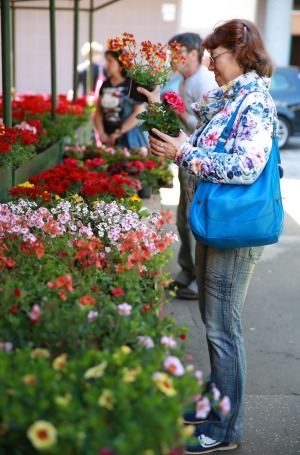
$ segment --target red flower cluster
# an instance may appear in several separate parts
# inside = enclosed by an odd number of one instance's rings
[[[48,202],[51,200],[52,196],[47,191],[43,191],[39,186],[34,186],[30,187],[24,186],[18,186],[14,187],[9,190],[9,194],[12,196],[20,196],[18,197],[26,196],[30,198],[31,199],[35,199],[42,198],[43,201]]]
[[[38,120],[29,120],[29,121],[21,123],[12,128],[6,128],[4,124],[0,124],[0,153],[8,153],[11,149],[11,145],[18,142],[24,145],[28,145],[33,144],[38,142],[39,137],[42,132],[42,123]]]
[[[31,94],[16,95],[18,96],[12,101],[12,114],[13,118],[23,121],[26,118],[38,115],[45,115],[46,112],[51,112],[52,106],[51,95]],[[57,102],[56,113],[61,114],[69,114],[81,115],[87,106],[87,102],[86,97],[78,98],[77,100],[73,101],[67,99],[67,95],[63,94],[58,96]],[[0,100],[0,116],[2,116],[3,105],[1,97]]]
[[[176,112],[177,114],[181,114],[185,111],[186,107],[180,96],[177,93],[173,92],[166,92],[162,98],[163,101],[168,104],[170,108],[173,108]]]
[[[81,240],[75,240],[73,243],[74,247],[78,249],[77,254],[76,252],[75,258],[81,263],[82,269],[88,268],[92,266],[100,269],[104,269],[106,267],[107,263],[106,259],[100,255],[100,250],[102,250],[104,246],[97,237],[93,237],[87,241]]]
[[[29,178],[30,183],[36,185],[39,189],[53,194],[64,195],[69,191],[80,192],[86,196],[92,197],[92,196],[108,194],[115,198],[127,197],[126,187],[131,187],[137,191],[142,187],[138,180],[119,174],[115,174],[112,176],[105,172],[100,172],[88,171],[86,168],[79,165],[76,160],[70,158],[65,160],[63,164],[60,164],[33,177]],[[18,191],[14,189],[12,191]]]

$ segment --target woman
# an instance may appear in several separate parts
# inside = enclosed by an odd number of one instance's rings
[[[205,94],[202,100],[192,105],[194,111],[199,120],[197,128],[188,139],[182,131],[177,139],[171,138],[155,129],[152,130],[160,139],[150,138],[152,153],[171,159],[188,172],[216,184],[252,184],[259,176],[267,162],[272,145],[273,126],[277,123],[276,110],[268,89],[273,70],[273,64],[265,48],[261,34],[251,21],[235,19],[216,26],[212,34],[207,36],[202,45],[210,54],[209,70],[214,72],[215,79],[219,87]],[[246,363],[241,322],[241,314],[251,276],[255,266],[262,253],[263,247],[220,249],[208,247],[197,242],[196,263],[201,317],[206,327],[207,340],[211,366],[211,384],[215,384],[222,394],[230,397],[231,409],[227,420],[211,412],[207,420],[197,427],[195,445],[186,446],[186,454],[210,453],[214,451],[235,449],[242,438],[246,375]],[[247,95],[240,106],[233,128],[225,147],[225,153],[214,152],[218,138],[238,104]],[[154,94],[147,93],[149,102],[158,100]],[[146,94],[145,90],[139,88],[140,92]]]
[[[102,84],[97,102],[95,120],[95,125],[100,137],[100,141],[108,146],[113,147],[117,145],[130,148],[146,145],[148,141],[138,127],[139,122],[136,118],[137,114],[145,110],[144,104],[138,104],[128,98],[128,94],[130,86],[130,79],[126,77],[126,74],[118,58],[118,53],[108,49],[105,53],[106,63],[106,70],[109,76]]]

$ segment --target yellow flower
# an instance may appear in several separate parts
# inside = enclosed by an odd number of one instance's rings
[[[195,426],[193,425],[184,425],[182,428],[182,432],[184,437],[187,438],[188,438],[193,435],[193,434],[195,430]]]
[[[153,375],[153,380],[157,388],[166,395],[168,396],[172,396],[176,395],[177,392],[174,388],[172,380],[170,379],[166,373],[165,373],[158,372]]]
[[[141,367],[137,367],[137,368],[131,370],[125,367],[123,370],[123,382],[128,383],[134,382],[139,373],[143,370],[142,369]]]
[[[61,199],[59,195],[55,194],[55,200],[60,200]]]
[[[85,373],[84,376],[85,379],[95,378],[99,378],[102,377],[107,366],[107,362],[105,361],[102,362],[102,363],[94,367],[89,368]]]
[[[131,210],[136,211],[136,206],[131,206]]]
[[[32,350],[30,356],[32,359],[45,358],[49,358],[50,356],[50,352],[48,350],[41,348],[36,348]]]
[[[99,203],[101,201],[97,199],[98,200],[93,201],[92,204],[93,205],[95,205]]]
[[[57,371],[65,368],[67,364],[67,355],[65,354],[61,354],[61,355],[54,359],[53,364],[52,362],[53,369]]]
[[[99,396],[98,404],[102,407],[107,408],[105,409],[112,410],[113,408],[113,395],[112,391],[108,389],[104,389],[100,397]]]
[[[75,194],[72,196],[72,200],[73,199],[75,203],[83,203],[84,201],[82,197],[77,194]]]
[[[62,407],[67,407],[72,398],[72,397],[70,393],[68,393],[64,396],[57,396],[55,399],[56,404]]]
[[[51,447],[56,444],[57,440],[57,429],[49,422],[40,420],[42,421],[37,421],[29,427],[27,431],[27,435],[31,442],[33,446],[37,449],[46,449]]]
[[[125,355],[127,355],[132,352],[132,350],[129,346],[125,345],[123,345],[122,347],[121,345],[120,351]]]
[[[23,187],[32,188],[36,185],[29,183],[31,182],[27,181],[23,183],[18,185],[18,187]]]
[[[34,375],[24,375],[22,378],[22,380],[25,384],[34,386],[36,383],[36,376]]]
[[[138,197],[139,196],[135,194],[130,197],[130,201],[135,202],[139,202],[142,200]]]

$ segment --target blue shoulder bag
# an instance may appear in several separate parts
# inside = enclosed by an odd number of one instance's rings
[[[268,161],[263,171],[256,181],[250,185],[218,184],[201,180],[197,188],[190,208],[189,221],[191,229],[196,240],[205,245],[218,248],[236,248],[268,245],[278,242],[283,229],[284,215],[280,186],[280,179],[282,174],[276,129],[272,136],[272,147]],[[221,135],[214,151],[224,153],[224,148],[241,102],[232,115]]]

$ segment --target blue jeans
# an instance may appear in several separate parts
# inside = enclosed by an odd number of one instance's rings
[[[199,302],[201,317],[205,325],[211,368],[211,383],[215,384],[223,396],[227,395],[232,403],[229,417],[225,418],[220,415],[213,415],[209,417],[209,421],[200,425],[199,430],[205,435],[216,440],[231,443],[238,443],[242,439],[246,376],[246,361],[241,320],[241,315],[249,284],[254,268],[263,251],[263,247],[258,247],[231,249],[210,248],[197,243],[196,248],[196,271],[199,293]]]

